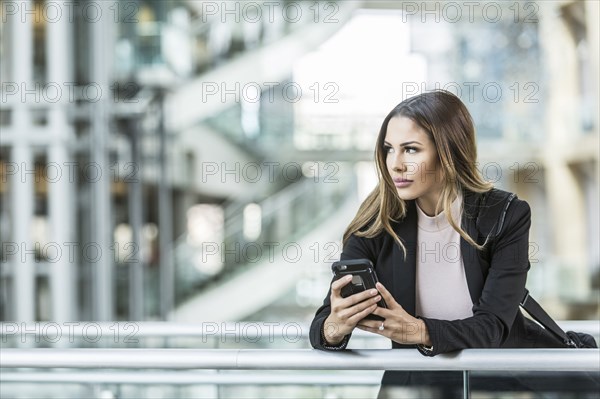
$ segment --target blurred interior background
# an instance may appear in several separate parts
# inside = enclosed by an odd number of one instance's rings
[[[443,88],[458,94],[472,113],[476,125],[480,168],[488,180],[528,201],[532,207],[529,289],[556,319],[598,320],[600,283],[599,146],[599,6],[597,1],[482,2],[477,4],[394,1],[321,1],[227,2],[172,0],[90,1],[2,0],[0,36],[0,236],[0,321],[170,321],[193,322],[310,320],[325,296],[331,277],[330,266],[340,255],[342,234],[363,199],[376,183],[373,159],[374,142],[384,116],[399,102],[422,91]]]

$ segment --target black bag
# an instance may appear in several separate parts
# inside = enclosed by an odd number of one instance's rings
[[[501,190],[493,189],[486,193],[482,194],[480,203],[478,207],[479,211],[476,222],[477,229],[482,237],[487,237],[493,241],[500,232],[503,226],[506,214],[510,204],[517,195]],[[536,321],[547,331],[553,336],[566,348],[598,348],[597,344],[593,336],[586,333],[570,331],[564,332],[539,304],[529,295],[529,291],[525,288],[525,294],[519,305]],[[484,220],[488,222],[494,220],[493,226],[484,226]],[[484,251],[485,256],[489,259],[489,251]],[[486,217],[483,220],[481,209]]]
[[[528,314],[561,342],[563,343],[566,348],[596,348],[598,347],[594,337],[589,334],[580,332],[568,331],[565,333],[545,311],[529,294],[528,290],[525,288],[525,295],[520,304],[521,306]]]

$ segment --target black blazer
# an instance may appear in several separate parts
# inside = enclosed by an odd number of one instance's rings
[[[486,233],[478,231],[484,225],[501,228],[487,251],[483,252],[474,248],[461,237],[460,244],[468,287],[473,304],[473,316],[462,320],[443,320],[422,318],[427,326],[433,346],[433,352],[420,352],[430,356],[468,348],[527,347],[547,347],[560,346],[557,342],[552,341],[537,325],[524,317],[519,310],[519,303],[523,296],[527,273],[530,267],[528,256],[528,244],[531,212],[528,203],[514,196],[506,212],[504,220],[500,227],[497,212],[486,212],[494,206],[506,200],[510,193],[495,188],[485,194],[463,191],[463,213],[460,226],[479,243],[484,243]],[[415,200],[407,201],[408,211],[403,221],[391,224],[394,230],[402,240],[407,250],[407,257],[404,261],[402,250],[388,233],[384,232],[373,238],[351,236],[344,246],[341,256],[341,260],[367,258],[373,262],[378,278],[391,293],[399,304],[411,315],[415,316],[415,292],[417,229],[417,216]],[[310,341],[313,348],[324,349],[321,334],[323,323],[330,313],[330,291],[317,311],[310,327]],[[392,341],[392,348],[409,348],[415,345],[402,345]],[[345,348],[346,338],[340,348]]]

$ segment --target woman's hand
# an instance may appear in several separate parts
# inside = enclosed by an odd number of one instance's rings
[[[350,296],[344,299],[341,295],[341,288],[351,282],[352,276],[349,275],[335,281],[331,285],[331,293],[330,298],[331,308],[331,312],[324,323],[324,336],[328,344],[335,345],[341,342],[346,334],[351,333],[359,321],[372,312],[377,309],[377,303],[381,298],[376,289],[367,290]]]
[[[427,346],[431,345],[429,335],[425,323],[421,320],[414,317],[409,314],[398,304],[390,293],[379,281],[376,286],[381,295],[384,299],[388,308],[377,307],[372,313],[386,319],[382,321],[364,319],[356,326],[360,329],[381,335],[401,344],[422,344]],[[383,324],[384,329],[380,329]]]

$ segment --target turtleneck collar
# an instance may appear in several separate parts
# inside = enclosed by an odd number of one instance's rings
[[[415,201],[418,217],[418,228],[426,231],[435,232],[443,230],[451,226],[450,225],[446,218],[445,212],[443,211],[439,214],[435,216],[429,216],[423,212],[423,211],[419,206],[416,200]],[[451,213],[455,222],[460,226],[461,220],[461,215],[463,198],[460,192],[451,205]]]

